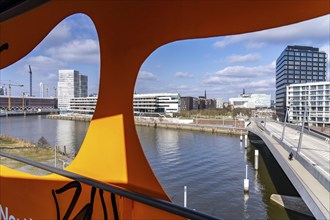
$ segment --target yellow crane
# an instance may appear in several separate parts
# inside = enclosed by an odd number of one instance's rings
[[[14,86],[22,87],[25,85],[19,84],[11,84],[11,83],[10,79],[8,84],[4,84],[4,85],[8,85],[8,109],[6,110],[11,111],[11,87]]]

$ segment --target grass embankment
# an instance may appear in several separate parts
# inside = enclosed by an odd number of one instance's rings
[[[4,135],[0,135],[0,151],[5,152],[16,155],[31,159],[39,162],[54,166],[54,158],[55,156],[53,147],[49,145],[44,145],[40,146],[40,143],[36,144],[17,138],[10,136]],[[1,164],[11,168],[38,175],[44,175],[49,173],[39,169],[25,164],[5,157],[0,157]],[[59,160],[63,160],[69,162],[72,160],[58,152],[56,155],[57,157],[57,167],[62,168],[62,162]]]

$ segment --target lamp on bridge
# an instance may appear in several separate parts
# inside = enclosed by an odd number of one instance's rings
[[[284,138],[285,129],[287,121],[288,115],[290,111],[292,104],[291,102],[290,106],[287,107],[287,110],[285,116],[283,128],[281,139],[281,142],[283,142]]]

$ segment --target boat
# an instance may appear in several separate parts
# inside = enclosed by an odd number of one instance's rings
[[[188,219],[218,219],[215,217],[173,204],[154,174],[144,154],[135,129],[133,109],[133,97],[135,82],[141,65],[150,54],[158,48],[168,43],[181,40],[231,35],[263,30],[295,23],[325,15],[330,13],[329,1],[312,1],[306,0],[284,1],[273,0],[257,1],[228,0],[224,1],[200,0],[195,1],[177,0],[167,1],[159,0],[151,1],[129,0],[118,1],[112,0],[93,1],[89,0],[0,0],[0,69],[4,68],[20,60],[36,47],[57,24],[67,17],[77,13],[82,13],[90,17],[97,30],[100,47],[100,81],[98,101],[92,120],[79,152],[73,162],[63,170],[52,167],[13,155],[1,152],[0,155],[26,163],[49,171],[53,174],[42,176],[35,176],[0,165],[0,219]]]

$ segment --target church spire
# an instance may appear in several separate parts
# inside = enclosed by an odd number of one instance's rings
[[[207,98],[206,91],[205,89],[204,99],[205,98],[206,99]]]

